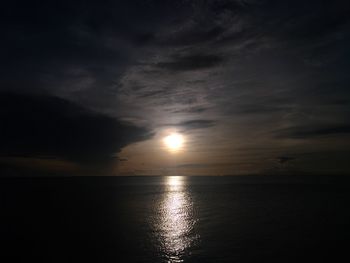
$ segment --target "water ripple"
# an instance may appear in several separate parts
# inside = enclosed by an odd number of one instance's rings
[[[154,231],[158,238],[159,242],[159,248],[164,258],[169,262],[183,262],[186,255],[190,254],[190,250],[199,239],[199,236],[194,233],[194,227],[196,224],[197,220],[194,215],[193,206],[190,194],[186,188],[185,178],[178,176],[166,177],[165,191],[163,200],[160,201],[158,207],[157,216],[154,221]]]

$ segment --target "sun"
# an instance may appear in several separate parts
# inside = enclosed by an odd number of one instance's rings
[[[183,136],[181,134],[177,133],[172,133],[164,138],[164,143],[169,150],[173,152],[179,151],[183,146],[184,140]]]

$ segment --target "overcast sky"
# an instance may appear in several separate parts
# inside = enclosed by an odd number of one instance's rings
[[[348,174],[350,170],[348,162],[350,140],[350,5],[347,1],[293,0],[171,0],[122,1],[7,1],[0,7],[1,31],[0,54],[0,172],[5,175],[172,175],[177,174],[200,175],[279,174]],[[166,150],[161,139],[171,132],[182,133],[185,139],[183,150],[175,154]]]

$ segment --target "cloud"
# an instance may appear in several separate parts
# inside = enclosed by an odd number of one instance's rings
[[[289,105],[285,104],[286,105],[279,105],[276,103],[274,104],[251,104],[239,105],[238,104],[237,109],[230,110],[234,113],[247,114],[266,114],[280,112],[286,112],[292,109],[293,108]]]
[[[282,164],[295,160],[295,158],[293,157],[283,156],[279,156],[278,158],[277,156],[277,161],[281,164]]]
[[[287,128],[279,130],[275,133],[277,138],[283,138],[302,139],[315,138],[313,137],[331,136],[345,134],[350,134],[350,125],[330,125],[328,126],[322,126],[318,127],[310,126],[300,126]]]
[[[176,125],[185,128],[185,130],[202,129],[211,127],[215,125],[216,123],[216,122],[212,120],[199,119],[197,120],[193,120],[182,122]]]
[[[177,109],[171,112],[175,113],[202,113],[208,110],[208,108],[206,107],[188,107],[181,109]]]
[[[102,162],[110,160],[116,152],[129,144],[150,138],[152,134],[146,129],[134,126],[102,114],[93,112],[66,100],[55,97],[2,93],[0,97],[0,119],[2,128],[0,130],[0,155],[9,156],[45,157],[62,159],[81,163],[98,162]]]
[[[174,56],[172,60],[173,61],[165,62],[160,62],[155,65],[157,67],[173,71],[186,71],[193,70],[206,69],[214,67],[224,62],[224,58],[218,55],[204,54],[190,54],[192,55],[180,56]]]
[[[166,95],[166,91],[164,90],[146,91],[148,90],[145,87],[146,92],[143,93],[138,96],[141,98],[143,98],[154,97]]]

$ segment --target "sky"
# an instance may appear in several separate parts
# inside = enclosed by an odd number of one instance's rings
[[[350,138],[350,5],[347,1],[295,0],[186,0],[62,1],[4,1],[0,9],[1,30],[0,57],[0,172],[3,176],[158,175],[284,175],[349,174]],[[181,134],[185,143],[180,151],[170,151],[163,143],[163,138],[172,133]]]

